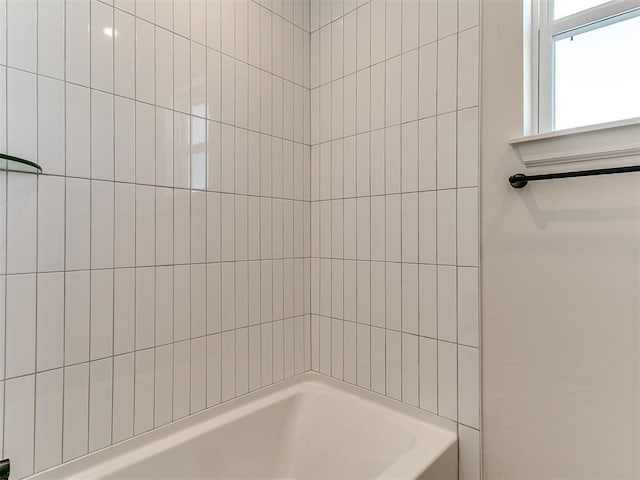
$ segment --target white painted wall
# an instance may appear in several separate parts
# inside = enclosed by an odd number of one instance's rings
[[[482,7],[483,17],[482,53],[483,57],[481,193],[482,216],[483,418],[483,455],[485,479],[640,478],[640,179],[638,174],[540,182],[518,192],[509,186],[506,177],[523,169],[506,140],[522,134],[522,66],[521,2],[517,1],[485,0]]]

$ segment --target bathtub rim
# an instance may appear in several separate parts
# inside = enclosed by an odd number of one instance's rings
[[[337,391],[365,402],[369,402],[391,411],[405,420],[416,420],[444,433],[442,446],[432,456],[435,460],[452,448],[457,448],[457,426],[455,422],[403,402],[314,371],[308,371],[212,406],[201,411],[168,423],[150,430],[31,475],[25,480],[47,480],[63,478],[54,474],[59,473],[69,480],[87,479],[82,473],[100,473],[100,468],[127,459],[133,464],[135,459],[146,458],[166,449],[152,449],[152,446],[162,445],[177,437],[185,440],[232,422],[254,411],[300,393],[308,392],[316,389]],[[415,445],[397,460],[391,463],[376,479],[417,478],[427,465],[420,449],[422,439],[418,439]],[[145,451],[145,446],[149,454],[141,457],[140,453]],[[420,427],[411,427],[416,431]],[[105,472],[113,471],[107,468]]]

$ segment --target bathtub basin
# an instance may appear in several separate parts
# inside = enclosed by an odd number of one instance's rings
[[[307,373],[277,384],[38,474],[32,479],[132,479],[448,479],[457,479],[457,439],[454,424],[428,413],[315,373]]]

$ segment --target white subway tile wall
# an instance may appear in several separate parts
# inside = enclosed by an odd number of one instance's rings
[[[311,369],[416,406],[458,423],[460,443],[460,479],[480,478],[479,261],[478,218],[479,0],[312,0],[311,5],[311,258]]]
[[[0,151],[40,162],[44,172],[41,176],[0,172],[0,413],[0,455],[11,458],[12,478],[18,479],[123,440],[311,368],[311,190],[310,1],[301,0],[0,0]]]

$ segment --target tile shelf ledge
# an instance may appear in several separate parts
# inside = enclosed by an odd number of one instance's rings
[[[38,174],[43,172],[41,166],[34,162],[28,160],[13,156],[5,154],[0,154],[0,171],[4,171],[26,173],[33,173]]]
[[[508,143],[517,153],[520,159],[527,168],[540,167],[551,167],[557,165],[581,168],[587,165],[591,168],[603,168],[617,166],[628,166],[637,164],[640,156],[640,117],[630,119],[534,135],[530,135],[512,139]]]

